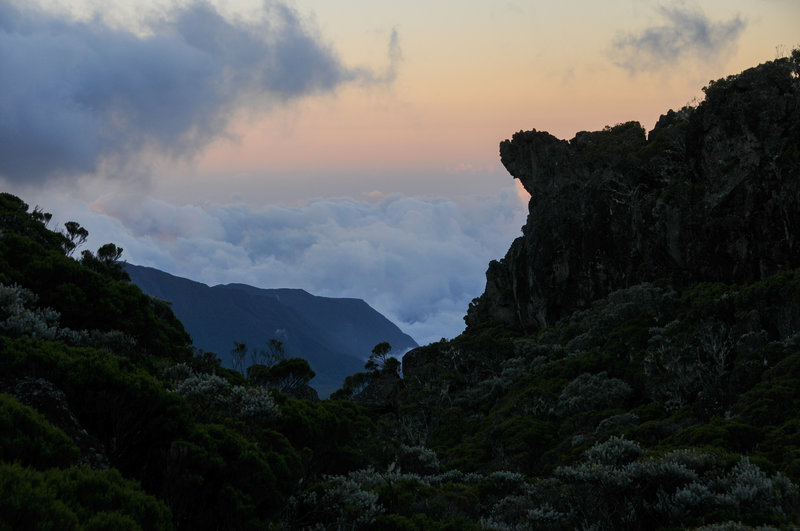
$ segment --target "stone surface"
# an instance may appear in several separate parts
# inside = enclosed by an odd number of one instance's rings
[[[648,135],[638,123],[630,122],[595,132],[580,132],[569,142],[536,130],[520,132],[500,144],[501,162],[531,195],[528,218],[521,237],[514,241],[505,257],[489,265],[485,292],[471,304],[466,319],[468,327],[498,323],[529,334],[616,290],[642,282],[661,280],[678,287],[699,281],[745,283],[762,279],[782,269],[800,267],[800,101],[799,56],[767,63],[709,85],[705,100],[697,107],[667,112]]]

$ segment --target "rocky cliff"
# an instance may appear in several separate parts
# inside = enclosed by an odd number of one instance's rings
[[[471,304],[466,319],[470,329],[487,323],[506,325],[526,333],[533,332],[616,290],[647,281],[665,282],[678,288],[699,281],[749,283],[800,264],[800,49],[789,58],[782,58],[708,84],[702,104],[663,114],[649,135],[636,121],[593,132],[580,132],[569,142],[535,130],[517,133],[500,144],[501,162],[531,195],[527,222],[504,258],[489,265],[485,292]]]

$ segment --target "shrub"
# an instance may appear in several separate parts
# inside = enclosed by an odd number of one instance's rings
[[[230,415],[239,416],[251,422],[267,423],[277,418],[279,410],[270,392],[262,387],[247,387],[229,384],[229,381],[215,374],[195,373],[187,364],[178,364],[165,371],[164,375],[169,381],[173,391],[187,400],[195,414],[195,418],[202,422],[218,421]]]
[[[56,529],[61,530],[84,529],[141,529],[164,530],[172,529],[171,515],[166,506],[155,498],[143,492],[136,482],[124,479],[116,470],[93,471],[87,468],[51,469],[44,471],[38,471],[15,464],[0,464],[0,528],[17,529]]]
[[[610,378],[604,372],[597,374],[583,373],[565,387],[559,396],[556,406],[556,413],[560,415],[570,415],[582,411],[603,409],[618,406],[629,396],[632,390],[628,384],[618,378]]]
[[[76,445],[64,432],[53,426],[40,414],[32,408],[23,405],[10,395],[0,393],[0,461],[16,461],[24,465],[42,469],[59,466],[66,466],[75,462],[80,454]]]
[[[645,453],[644,449],[636,442],[619,437],[613,436],[603,443],[598,443],[591,447],[586,453],[587,459],[591,462],[603,465],[618,467],[630,463]]]

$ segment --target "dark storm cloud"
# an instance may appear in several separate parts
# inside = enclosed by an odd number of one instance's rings
[[[266,2],[259,20],[227,20],[210,4],[199,2],[174,8],[166,18],[148,24],[144,35],[112,27],[97,18],[87,22],[68,20],[36,8],[20,9],[0,0],[0,176],[13,181],[37,182],[52,177],[94,172],[102,160],[111,160],[123,167],[146,147],[173,157],[189,156],[223,133],[232,113],[243,106],[262,108],[314,93],[330,91],[348,81],[380,82],[392,79],[399,52],[395,33],[390,42],[390,63],[385,75],[346,67],[291,8],[279,2]]]
[[[745,21],[738,16],[724,22],[712,22],[702,12],[676,6],[659,8],[665,20],[665,24],[648,28],[636,34],[630,33],[619,36],[614,42],[611,53],[613,62],[632,73],[657,70],[677,63],[688,58],[704,62],[716,61],[731,52],[746,25]]]

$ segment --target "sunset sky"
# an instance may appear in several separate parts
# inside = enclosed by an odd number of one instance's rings
[[[230,0],[198,1],[0,0],[0,187],[54,214],[54,228],[74,218],[90,231],[89,249],[111,241],[125,248],[123,259],[207,283],[245,282],[260,287],[298,287],[323,296],[363,298],[422,343],[460,334],[468,302],[483,291],[487,262],[502,257],[526,219],[526,197],[499,163],[498,143],[515,132],[535,128],[569,140],[577,132],[637,119],[648,131],[665,111],[698,102],[707,82],[784,55],[800,44],[800,3],[795,0],[645,1],[624,0],[506,1],[270,1]]]

